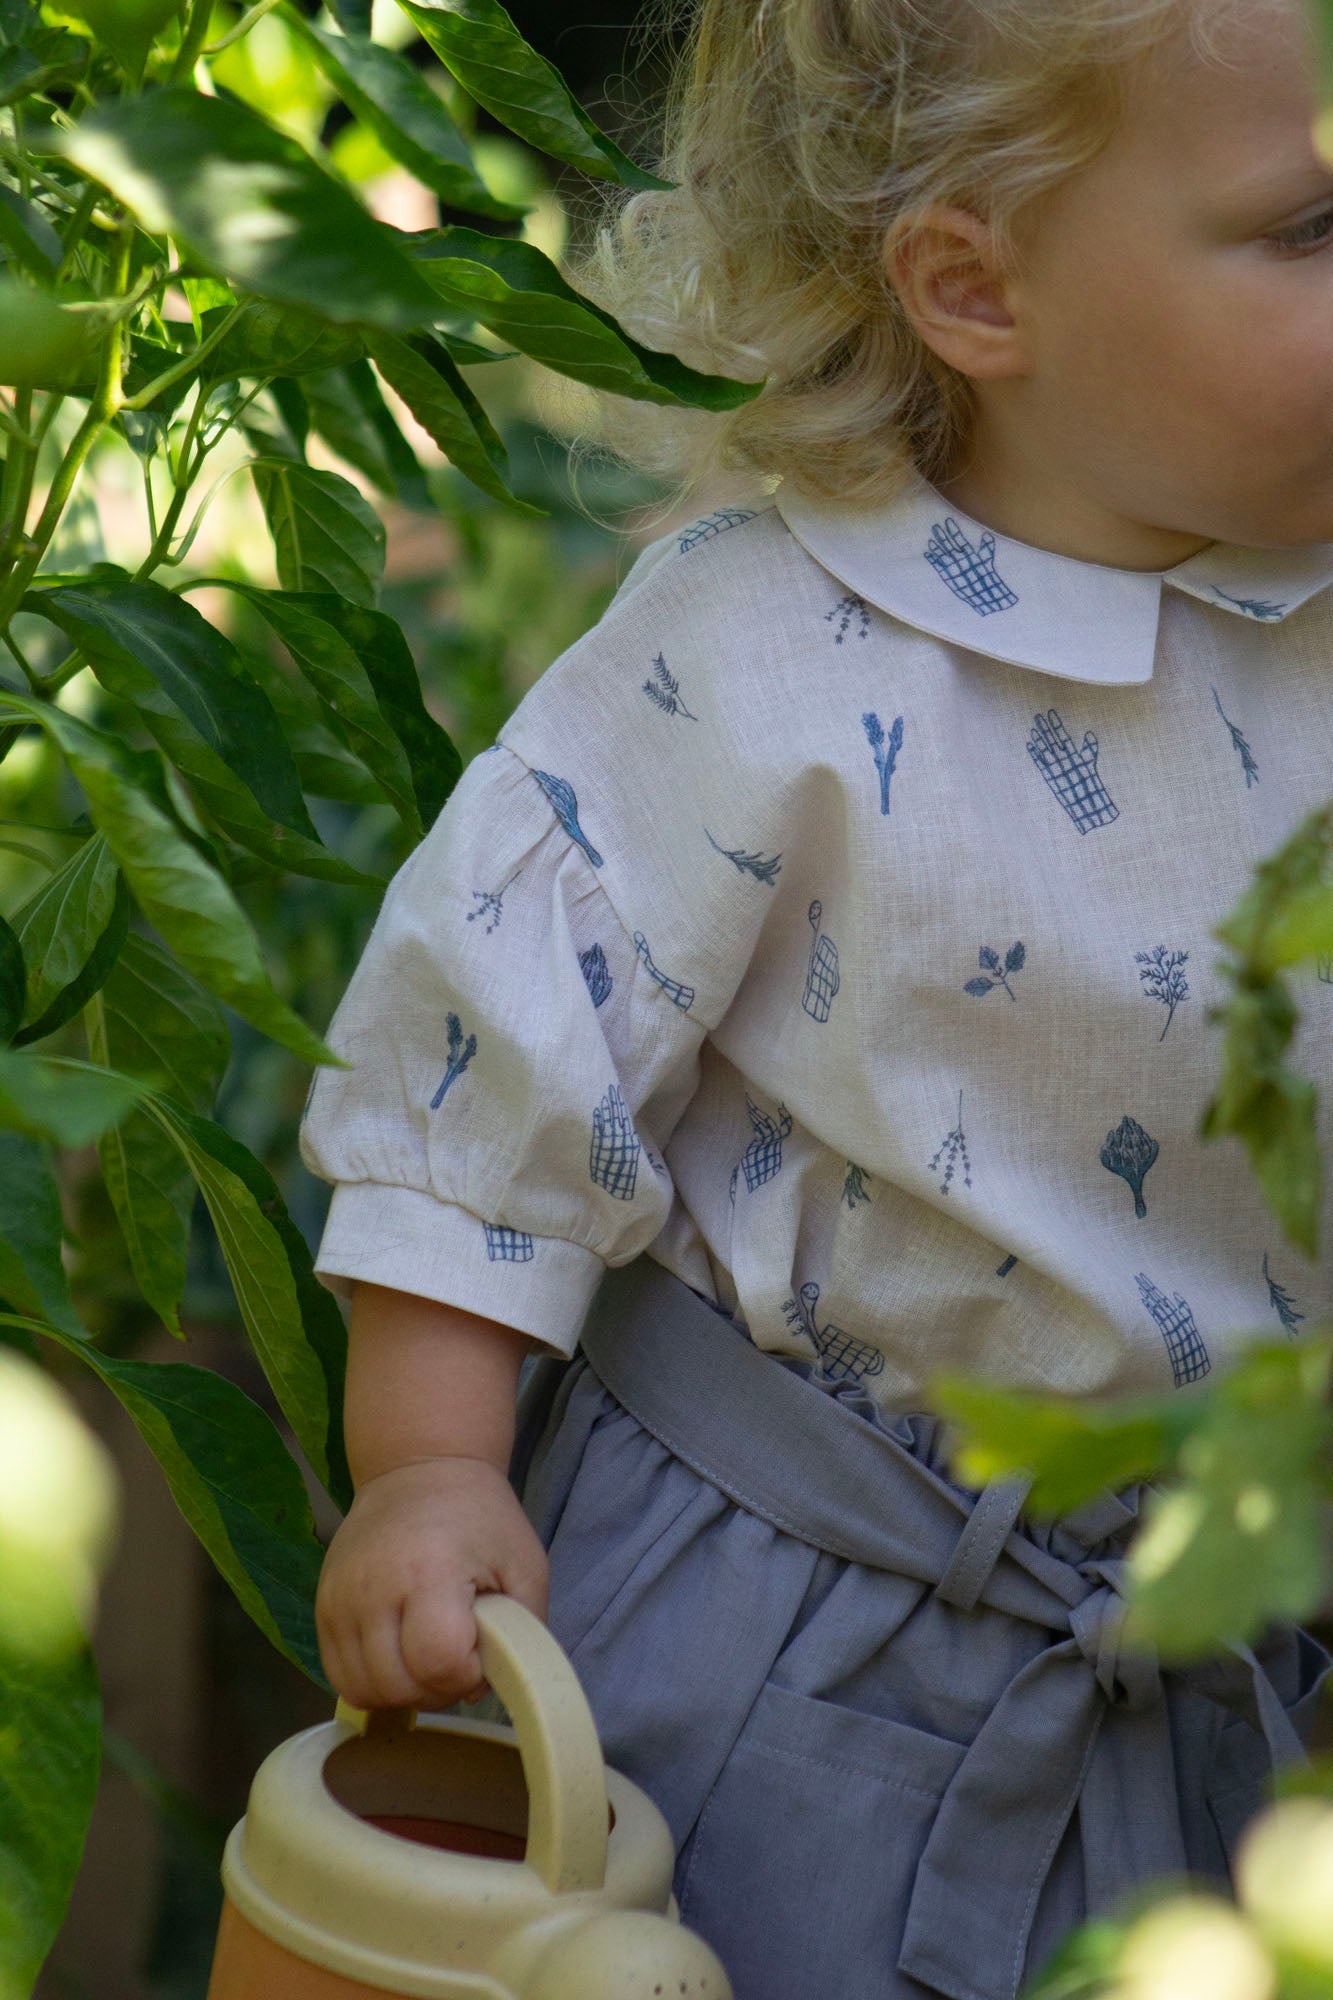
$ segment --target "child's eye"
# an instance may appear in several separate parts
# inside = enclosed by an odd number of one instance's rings
[[[1297,249],[1307,246],[1316,246],[1328,240],[1333,232],[1333,209],[1286,230],[1270,235],[1266,240],[1284,248]]]

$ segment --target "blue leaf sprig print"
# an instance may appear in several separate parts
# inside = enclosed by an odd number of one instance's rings
[[[533,768],[531,774],[546,794],[566,832],[579,844],[594,867],[603,866],[603,857],[592,845],[579,825],[577,814],[577,799],[573,788],[566,779]]]
[[[642,684],[644,692],[668,715],[680,715],[688,719],[699,720],[685,705],[679,694],[679,681],[668,672],[663,654],[659,653],[654,660],[653,669],[658,685],[649,680]]]
[[[936,1172],[941,1159],[945,1159],[945,1168],[940,1192],[947,1197],[957,1164],[960,1158],[963,1166],[963,1184],[970,1189],[970,1163],[962,1121],[962,1102],[963,1094],[960,1089],[958,1104],[958,1121],[955,1127],[945,1135],[938,1150],[929,1163],[929,1171]]]
[[[775,885],[775,878],[780,871],[781,853],[771,858],[766,858],[758,853],[748,854],[739,849],[729,850],[721,847],[705,826],[704,831],[711,845],[734,864],[738,872],[751,874],[754,878],[771,887]]]
[[[904,719],[901,714],[896,717],[886,742],[884,730],[877,714],[873,711],[862,714],[861,720],[869,743],[872,748],[880,782],[880,811],[886,816],[890,811],[890,783],[903,741]]]
[[[1173,951],[1160,944],[1148,952],[1135,952],[1135,961],[1140,967],[1139,976],[1147,996],[1158,1000],[1168,1007],[1168,1015],[1159,1042],[1164,1040],[1177,1006],[1190,994],[1189,984],[1182,969],[1189,959],[1188,951]]]
[[[1281,618],[1286,609],[1285,602],[1277,603],[1261,600],[1239,598],[1232,596],[1215,584],[1210,586],[1219,596],[1257,620],[1269,621]]]
[[[1143,1305],[1156,1322],[1163,1336],[1172,1368],[1175,1387],[1182,1387],[1208,1373],[1211,1367],[1210,1357],[1194,1320],[1192,1309],[1179,1292],[1170,1301],[1145,1273],[1138,1273],[1136,1279]]]
[[[1057,710],[1051,708],[1045,715],[1035,714],[1027,745],[1028,752],[1043,778],[1082,836],[1117,819],[1119,814],[1098,773],[1099,740],[1094,732],[1086,730],[1081,747],[1076,748]]]
[[[737,508],[722,508],[688,525],[681,533],[678,543],[678,553],[684,555],[705,541],[712,539],[729,529],[755,518],[755,511]]]
[[[837,631],[834,636],[836,644],[842,644],[854,616],[859,619],[859,637],[864,640],[868,636],[870,623],[868,609],[865,600],[858,595],[848,594],[840,598],[826,615],[823,622],[839,621]]]
[[[814,934],[809,957],[802,1006],[816,1021],[828,1021],[832,1001],[840,987],[839,955],[837,945],[825,934],[821,935],[822,903],[816,898],[808,907],[808,921]]]
[[[466,1068],[477,1049],[476,1033],[470,1034],[464,1047],[460,1017],[455,1012],[448,1012],[446,1018],[449,1054],[447,1068],[444,1078],[430,1101],[430,1109],[437,1109],[451,1086]]]
[[[517,869],[498,891],[492,892],[471,891],[472,896],[477,900],[479,907],[467,913],[467,922],[493,913],[493,920],[485,925],[485,934],[489,934],[499,926],[503,912],[502,899],[511,883],[524,871]]]
[[[1211,691],[1215,705],[1219,714],[1229,730],[1234,746],[1240,755],[1247,788],[1254,782],[1258,782],[1258,765],[1244,736],[1237,725],[1233,724],[1226,715],[1220,702],[1216,688],[1212,687]]]
[[[1265,1250],[1262,1265],[1263,1274],[1268,1286],[1270,1301],[1289,1337],[1294,1336],[1296,1325],[1307,1316],[1295,1309],[1294,1301],[1287,1291],[1272,1277],[1269,1270],[1267,1249]]]
[[[975,997],[982,997],[1001,986],[1013,1002],[1017,997],[1009,985],[1007,975],[1020,971],[1025,963],[1025,947],[1021,941],[1015,941],[1010,947],[1002,964],[997,951],[985,944],[979,950],[978,960],[982,973],[991,973],[992,977],[975,977],[964,984],[964,990]]]
[[[925,558],[954,594],[980,615],[990,615],[1012,607],[1020,598],[995,573],[995,536],[990,530],[983,533],[977,545],[971,544],[955,519],[949,516],[945,524],[934,523],[929,544],[924,552]]]
[[[613,989],[613,982],[600,941],[578,953],[579,964],[594,1007],[599,1007],[606,1001]]]
[[[1147,1213],[1142,1191],[1144,1179],[1158,1157],[1159,1145],[1131,1116],[1125,1115],[1117,1127],[1108,1133],[1099,1155],[1103,1166],[1126,1181],[1134,1195],[1136,1218],[1143,1219]]]
[[[629,1200],[634,1195],[641,1144],[619,1085],[613,1083],[593,1111],[590,1151],[590,1178],[616,1199]]]
[[[821,1289],[816,1282],[810,1281],[800,1286],[799,1303],[793,1296],[784,1301],[783,1310],[789,1325],[805,1333],[815,1347],[823,1373],[830,1379],[846,1379],[859,1380],[878,1375],[884,1368],[884,1355],[831,1324],[818,1326],[814,1309]]]
[[[847,1164],[847,1171],[844,1181],[842,1198],[850,1209],[854,1210],[859,1200],[868,1203],[871,1198],[866,1189],[865,1182],[870,1178],[864,1169],[849,1160]]]

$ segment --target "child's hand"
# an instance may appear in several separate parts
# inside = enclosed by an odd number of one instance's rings
[[[447,1457],[397,1467],[363,1483],[326,1551],[314,1606],[321,1657],[329,1681],[354,1707],[443,1709],[461,1698],[476,1700],[484,1691],[473,1604],[477,1593],[500,1591],[513,1596],[545,1622],[548,1606],[548,1560],[503,1471],[485,1459]]]

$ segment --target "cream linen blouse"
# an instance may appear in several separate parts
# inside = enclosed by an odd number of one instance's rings
[[[1206,1010],[1224,996],[1211,929],[1247,886],[1254,865],[1333,792],[1333,542],[1275,550],[1216,543],[1167,572],[1132,572],[1067,558],[990,532],[922,481],[880,511],[789,498],[715,513],[643,550],[605,614],[529,691],[394,879],[327,1039],[354,1067],[318,1071],[301,1130],[305,1164],[336,1186],[315,1268],[336,1293],[358,1278],[444,1301],[519,1328],[569,1355],[602,1272],[646,1252],[741,1324],[762,1350],[817,1357],[830,1376],[855,1375],[889,1409],[919,1408],[935,1368],[1082,1394],[1193,1385],[1253,1334],[1296,1337],[1333,1309],[1327,1211],[1315,1264],[1288,1244],[1263,1205],[1239,1142],[1197,1137],[1221,1051]],[[1303,1019],[1292,1059],[1322,1085],[1333,1071],[1333,964],[1292,981]],[[1321,1146],[1333,1147],[1327,1091],[1318,1107]]]

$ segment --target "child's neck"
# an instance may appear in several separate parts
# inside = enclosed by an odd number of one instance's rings
[[[974,520],[1011,539],[1085,562],[1148,573],[1174,567],[1211,544],[1210,538],[1164,529],[1116,515],[1076,488],[1052,485],[1049,476],[1040,488],[1026,485],[1020,477],[1004,477],[983,470],[980,456],[960,475],[936,484],[936,490]]]

